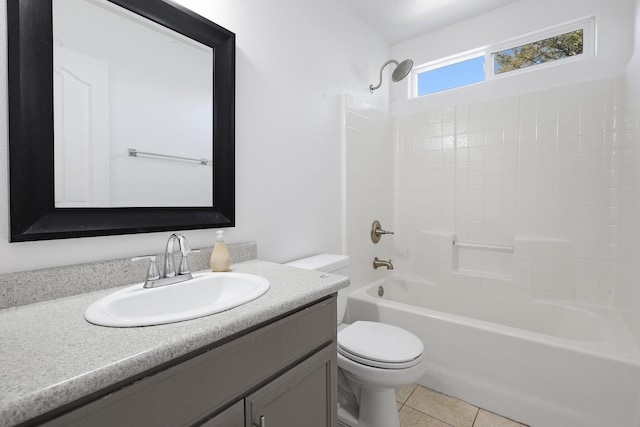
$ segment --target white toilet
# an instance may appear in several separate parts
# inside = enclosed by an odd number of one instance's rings
[[[412,383],[418,380],[426,370],[423,342],[413,334],[403,329],[379,322],[357,321],[349,325],[342,323],[346,308],[347,288],[338,292],[338,380],[339,424],[351,427],[400,427],[395,398],[395,387]],[[348,276],[349,258],[343,255],[322,254],[286,263],[290,266]]]

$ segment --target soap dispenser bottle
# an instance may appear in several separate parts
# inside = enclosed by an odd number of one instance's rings
[[[216,233],[216,243],[213,250],[211,255],[210,262],[211,270],[215,272],[225,272],[229,270],[231,263],[231,257],[227,247],[223,239],[224,230],[218,230]]]

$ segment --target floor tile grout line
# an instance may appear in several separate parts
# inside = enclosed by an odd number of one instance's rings
[[[415,384],[415,386],[411,392],[409,394],[405,400],[406,401],[402,404],[406,404],[409,400],[410,398],[413,394],[420,386],[419,384]]]
[[[408,404],[410,398],[416,390],[421,387],[425,389],[430,390],[432,390],[419,384],[415,384],[415,386],[411,392],[408,396],[400,409],[402,409],[402,407],[406,406],[422,414],[438,421],[447,425],[451,427],[455,427],[445,421],[423,411]],[[441,394],[443,393],[435,392]],[[475,420],[474,418],[474,422],[475,424]]]
[[[404,404],[398,411],[398,412],[405,406],[419,413],[437,421],[450,427],[456,427],[430,414],[424,412],[409,405]],[[399,427],[403,427],[402,425]],[[475,419],[474,422],[475,424]]]
[[[413,407],[409,405],[405,405],[413,410],[418,412],[433,419],[438,421],[451,427],[455,427],[443,420],[431,414],[424,412],[421,410]]]
[[[411,392],[408,395],[404,402],[396,401],[402,405],[398,409],[398,413],[405,406],[411,409],[451,427],[455,427],[445,421],[438,418],[432,415],[410,405],[408,403],[412,395],[421,387],[446,397],[460,401],[466,403],[476,409],[476,411],[473,422],[470,427],[474,427],[478,418],[481,409],[482,410],[491,413],[501,418],[511,421],[524,427],[530,427],[526,425],[519,422],[495,413],[486,410],[480,407],[452,396],[442,393],[436,391],[427,387],[423,386],[419,384],[415,384],[415,386]]]
[[[476,413],[471,427],[474,427],[476,423],[480,410],[480,409],[481,408],[477,407]]]
[[[431,418],[438,421],[451,427],[455,427],[447,422],[431,414],[425,412],[408,404],[404,404],[402,407],[406,406],[411,409]],[[477,414],[476,412],[476,416],[477,418]],[[474,422],[475,424],[475,420],[474,418]],[[470,426],[473,427],[473,426],[474,425]]]

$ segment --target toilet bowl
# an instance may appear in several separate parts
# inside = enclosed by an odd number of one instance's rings
[[[338,356],[338,417],[340,425],[351,427],[399,427],[399,420],[396,407],[395,388],[417,381],[425,372],[424,347],[422,341],[415,335],[401,328],[380,322],[356,321],[351,324],[343,324],[342,320],[346,311],[346,300],[347,288],[338,292],[338,331],[337,340]],[[344,275],[348,275],[349,257],[341,255],[321,254],[288,263],[286,265],[307,269]]]

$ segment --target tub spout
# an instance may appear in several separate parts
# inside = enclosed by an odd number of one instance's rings
[[[387,260],[381,260],[377,258],[379,257],[375,257],[373,261],[373,268],[376,269],[380,267],[386,267],[387,270],[393,270],[394,268],[393,264],[392,264],[391,260],[385,261]]]

